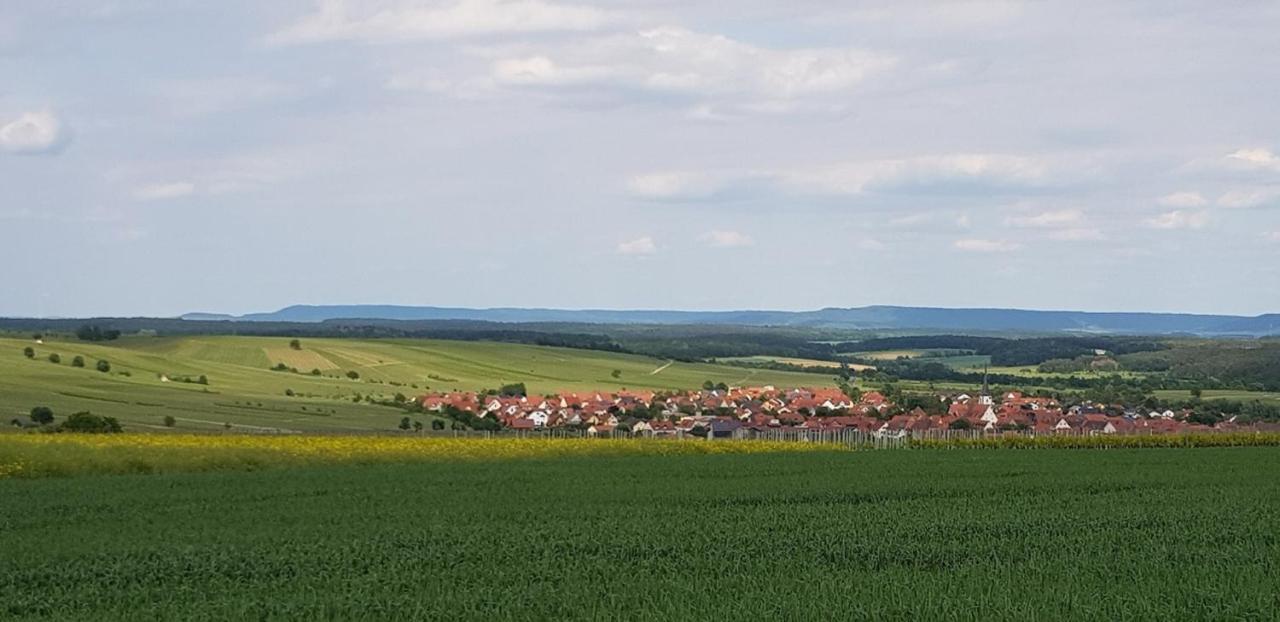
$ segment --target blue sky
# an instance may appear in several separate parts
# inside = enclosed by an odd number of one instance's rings
[[[713,309],[797,309],[875,304],[1256,313],[1280,311],[1280,20],[1280,4],[1249,2],[834,2],[813,0],[716,2],[503,0],[274,1],[52,0],[9,4],[0,14],[0,255],[3,315],[166,315],[192,311],[246,312],[302,303]]]

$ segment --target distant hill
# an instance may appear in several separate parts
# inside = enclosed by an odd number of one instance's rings
[[[1253,317],[1203,314],[1047,311],[1007,309],[958,309],[888,306],[871,306],[852,308],[828,308],[812,311],[769,311],[765,310],[707,311],[500,308],[485,309],[419,306],[370,305],[295,305],[273,312],[233,316],[205,313],[185,315],[182,319],[269,322],[319,322],[338,319],[427,320],[470,320],[511,323],[524,322],[547,322],[605,324],[680,324],[811,327],[894,330],[899,329],[932,329],[950,331],[1017,331],[1113,334],[1280,335],[1280,313]]]

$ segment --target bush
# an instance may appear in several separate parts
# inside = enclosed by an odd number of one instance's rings
[[[296,393],[290,388],[286,388],[284,392],[285,395],[289,397],[293,397]]]
[[[36,354],[34,348],[26,346],[23,351],[25,357],[29,359],[34,359]]]
[[[412,427],[412,423],[410,418],[406,416],[402,418],[399,424],[399,429],[408,431]]]
[[[359,373],[353,370],[354,371],[349,371],[345,374],[349,379],[356,380],[360,377]]]
[[[87,410],[70,415],[59,427],[59,431],[83,433],[118,433],[123,431],[122,427],[115,418],[94,415]]]
[[[319,376],[321,375],[321,371],[317,368],[313,368],[310,373],[313,376]]]
[[[297,339],[292,339],[289,344],[290,348],[294,350],[301,350],[302,348],[300,341]]]
[[[30,419],[34,422],[43,425],[48,425],[54,421],[54,415],[51,408],[44,406],[36,406],[30,412]]]
[[[85,361],[83,357],[77,355],[72,359],[71,366],[74,367],[81,368],[85,367]]]
[[[105,360],[99,360],[96,364],[96,370],[103,373],[107,373],[111,370],[111,366],[109,362]]]
[[[431,422],[431,426],[432,430],[437,431],[441,431],[445,429],[445,424],[443,420],[436,419]]]
[[[197,379],[195,383],[203,385],[208,385],[209,383],[207,376],[202,374]]]
[[[163,419],[163,424],[167,427],[171,427],[171,428],[176,426],[176,419],[170,415],[166,415]]]
[[[60,364],[61,358],[59,354],[55,353],[51,353],[48,357],[49,361],[55,364]]]

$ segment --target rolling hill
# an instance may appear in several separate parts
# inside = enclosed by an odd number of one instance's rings
[[[918,329],[949,331],[1007,331],[1121,334],[1267,335],[1280,333],[1280,313],[1254,317],[1200,314],[1056,311],[1005,309],[959,309],[893,306],[872,306],[853,308],[828,308],[812,311],[769,311],[765,310],[703,311],[509,308],[478,309],[451,307],[375,305],[297,305],[271,312],[236,316],[202,313],[184,314],[184,320],[228,320],[262,322],[317,322],[339,319],[424,320],[469,320],[512,323],[545,322],[600,324],[667,324],[812,327],[893,330]]]
[[[355,401],[357,395],[388,401],[399,392],[409,397],[429,391],[482,390],[523,381],[532,392],[545,393],[629,388],[639,390],[692,389],[708,380],[735,385],[819,386],[832,383],[831,376],[739,368],[703,363],[669,362],[647,356],[519,344],[429,340],[302,339],[302,350],[291,349],[286,338],[230,336],[127,337],[111,342],[49,341],[39,345],[28,339],[0,338],[0,416],[4,423],[28,413],[36,405],[50,406],[61,416],[80,410],[116,417],[128,426],[161,428],[164,415],[174,416],[180,429],[221,429],[226,423],[248,430],[263,428],[308,431],[392,430],[404,413],[396,408]],[[98,360],[110,361],[111,372],[101,373],[94,368]],[[83,369],[70,365],[76,355],[86,359]],[[271,371],[279,363],[298,371]],[[35,348],[35,358],[24,357],[25,347]],[[61,363],[50,362],[49,355],[57,353]],[[194,382],[204,375],[208,385]]]

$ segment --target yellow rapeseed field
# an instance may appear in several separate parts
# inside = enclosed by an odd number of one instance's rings
[[[0,479],[60,476],[101,473],[109,474],[225,470],[252,470],[275,467],[343,463],[528,459],[577,456],[713,454],[832,450],[832,446],[807,443],[759,441],[716,442],[643,439],[558,439],[326,436],[164,435],[133,434],[99,435],[55,434],[0,434]]]

